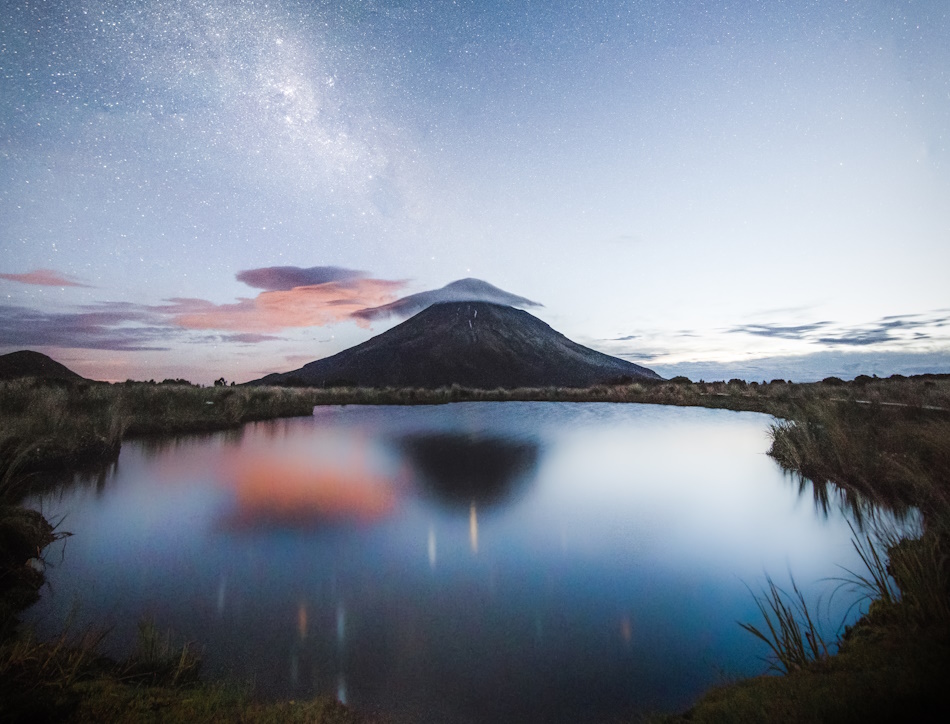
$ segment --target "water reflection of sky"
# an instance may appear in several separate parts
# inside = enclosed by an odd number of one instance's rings
[[[633,405],[476,403],[429,407],[354,407],[321,409],[311,418],[248,425],[242,432],[181,439],[167,445],[125,444],[116,470],[102,487],[75,485],[41,502],[72,533],[63,560],[49,572],[51,588],[31,614],[41,631],[54,631],[75,608],[80,622],[115,626],[110,645],[122,652],[143,614],[205,648],[206,672],[252,679],[264,694],[302,696],[323,692],[363,707],[418,717],[424,711],[443,721],[595,721],[648,709],[682,707],[721,676],[759,673],[764,650],[734,622],[757,620],[747,585],[760,586],[765,571],[782,581],[789,570],[812,595],[831,591],[822,578],[841,574],[837,564],[857,566],[845,518],[835,511],[823,516],[766,455],[768,417],[748,413]],[[824,616],[836,623],[851,601],[842,599]]]

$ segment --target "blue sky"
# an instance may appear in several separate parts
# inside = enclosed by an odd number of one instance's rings
[[[572,339],[672,376],[816,379],[831,374],[950,371],[950,148],[950,5],[932,1],[711,2],[344,2],[181,0],[174,2],[3,2],[0,43],[0,352],[37,348],[91,378],[251,379],[334,353],[400,321],[360,312],[470,277],[539,304],[529,310]]]

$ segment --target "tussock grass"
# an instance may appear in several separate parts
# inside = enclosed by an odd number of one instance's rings
[[[16,380],[0,383],[0,417],[4,421],[0,433],[0,463],[4,472],[2,482],[4,490],[9,493],[10,477],[40,470],[79,466],[88,461],[114,458],[118,453],[119,445],[125,429],[125,416],[121,413],[121,399],[106,385],[48,383],[37,380]]]
[[[801,669],[829,657],[829,647],[824,639],[813,614],[809,609],[804,596],[792,577],[792,593],[790,594],[775,584],[771,577],[767,576],[767,589],[760,595],[753,595],[759,610],[765,622],[765,629],[761,629],[750,623],[740,622],[741,627],[765,643],[770,648],[769,670],[785,673]]]
[[[891,576],[888,564],[888,550],[900,540],[894,532],[875,531],[873,538],[871,533],[860,533],[849,523],[852,533],[852,544],[865,568],[864,572],[843,568],[846,576],[838,578],[842,586],[859,595],[855,605],[865,601],[879,601],[879,606],[893,608],[901,599],[901,591]]]
[[[172,635],[170,630],[163,635],[152,619],[145,619],[139,622],[138,636],[136,649],[130,657],[117,668],[116,675],[123,681],[143,682],[153,685],[166,685],[175,686],[197,682],[201,662],[192,645],[187,642],[177,647],[172,641]]]
[[[847,576],[841,580],[853,590],[862,592],[864,599],[872,601],[869,615],[886,622],[891,621],[905,627],[923,628],[935,626],[950,629],[950,536],[946,521],[941,519],[916,537],[907,537],[892,529],[876,530],[872,533],[855,534],[852,541],[866,569],[866,573],[854,572],[846,569]]]
[[[772,445],[768,453],[785,468],[820,484],[831,482],[841,487],[853,490],[896,511],[912,506],[921,508],[925,514],[950,509],[950,414],[915,409],[857,405],[853,402],[824,400],[810,403],[792,411],[789,419],[778,422],[771,427]]]
[[[944,520],[939,527],[933,526],[918,539],[902,539],[889,545],[889,571],[900,589],[902,597],[899,613],[911,624],[917,626],[937,625],[950,628],[950,534]]]

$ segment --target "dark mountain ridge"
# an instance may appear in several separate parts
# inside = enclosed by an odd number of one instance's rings
[[[312,362],[292,372],[271,374],[249,384],[436,388],[454,385],[483,389],[529,387],[583,387],[625,379],[663,379],[651,370],[577,344],[527,312],[502,305],[485,302],[445,302],[430,306],[404,322],[369,340],[332,356]]]

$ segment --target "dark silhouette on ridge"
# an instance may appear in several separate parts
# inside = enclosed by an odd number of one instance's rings
[[[382,334],[330,357],[315,361],[291,372],[271,374],[248,384],[435,388],[456,385],[480,389],[531,387],[582,387],[619,381],[663,379],[652,370],[577,344],[527,312],[502,305],[485,302],[446,302],[433,305]]]

